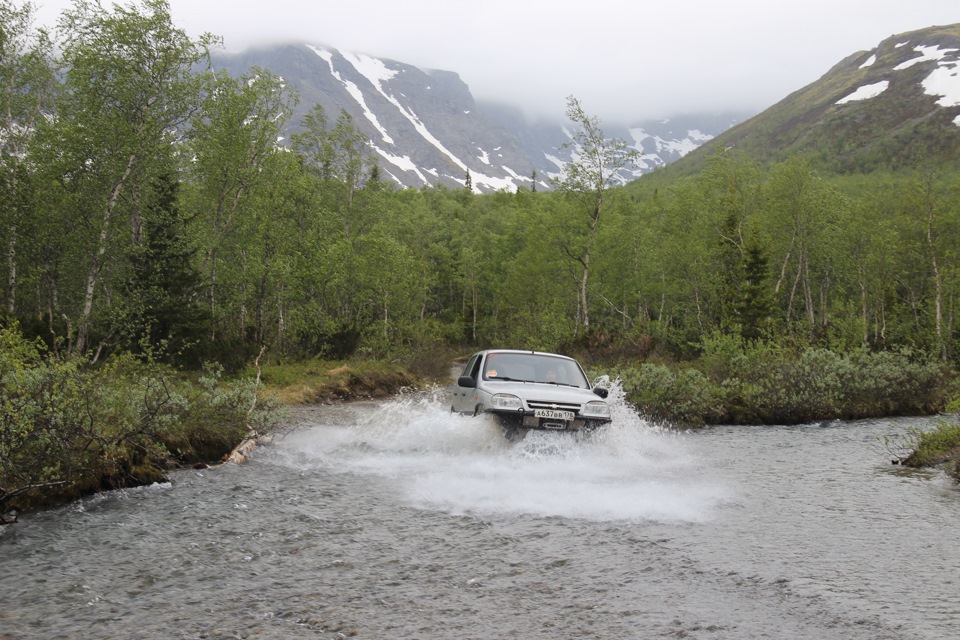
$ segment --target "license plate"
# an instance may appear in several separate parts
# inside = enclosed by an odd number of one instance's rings
[[[571,411],[567,411],[548,409],[536,409],[534,415],[539,418],[545,419],[570,421],[574,419],[574,413]]]

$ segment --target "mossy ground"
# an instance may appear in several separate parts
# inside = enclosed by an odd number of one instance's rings
[[[326,361],[313,360],[303,362],[263,366],[261,380],[267,393],[273,393],[283,405],[297,405],[366,398],[384,398],[398,393],[403,389],[421,386],[425,381],[401,365],[374,361]]]

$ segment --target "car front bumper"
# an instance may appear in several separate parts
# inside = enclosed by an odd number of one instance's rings
[[[495,415],[505,427],[555,431],[572,431],[591,430],[610,422],[610,418],[589,418],[577,415],[571,420],[565,420],[550,418],[542,418],[535,416],[532,411],[503,411],[487,409],[486,413]]]

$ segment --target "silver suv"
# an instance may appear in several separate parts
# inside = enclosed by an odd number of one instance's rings
[[[576,431],[592,429],[611,421],[610,407],[605,399],[609,393],[603,385],[592,388],[587,376],[577,361],[569,357],[545,352],[511,350],[486,350],[471,356],[453,388],[452,411],[468,415],[487,413],[496,415],[508,436],[530,429]]]

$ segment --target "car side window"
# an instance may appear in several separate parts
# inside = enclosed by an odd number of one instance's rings
[[[465,366],[461,374],[463,376],[470,376],[474,375],[471,372],[474,368],[477,361],[479,359],[477,354],[474,354],[468,361]]]
[[[479,376],[482,357],[480,353],[472,355],[461,374],[463,376],[471,377],[475,381],[479,380]]]

